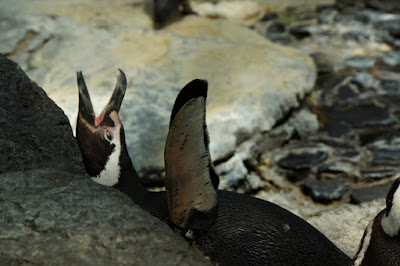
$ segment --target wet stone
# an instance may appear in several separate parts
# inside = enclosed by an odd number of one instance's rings
[[[330,163],[324,164],[318,168],[318,174],[326,173],[337,174],[344,173],[350,175],[351,175],[352,167],[349,163],[341,162],[334,162]]]
[[[368,73],[364,72],[357,72],[356,74],[355,72],[353,79],[352,78],[352,83],[356,84],[359,88],[364,89],[368,89],[375,86],[376,81],[373,76]]]
[[[337,13],[337,11],[336,10],[332,8],[327,8],[329,9],[323,9],[325,10],[321,11],[318,17],[318,22],[322,24],[331,24],[333,21]]]
[[[277,164],[282,168],[290,170],[307,170],[321,162],[327,159],[328,155],[329,154],[325,151],[319,151],[315,152],[294,153],[290,153],[285,156],[277,161]]]
[[[400,80],[381,80],[380,84],[382,89],[389,93],[391,93],[400,94]]]
[[[378,32],[375,34],[376,38],[377,39],[382,41],[394,47],[400,47],[400,41],[399,39],[394,37],[387,32],[383,31],[384,32]]]
[[[374,66],[376,61],[376,58],[372,57],[360,56],[354,56],[344,60],[344,64],[349,67],[360,69],[369,68]]]
[[[393,124],[397,122],[397,121],[389,111],[384,107],[378,106],[373,103],[363,103],[358,105],[352,104],[347,106],[341,107],[333,106],[335,107],[324,107],[326,115],[332,119],[346,122],[354,127],[377,126],[388,126]]]
[[[362,159],[363,155],[360,151],[354,150],[350,150],[352,151],[347,151],[340,155],[339,160],[346,162],[358,163],[361,159]]]
[[[400,64],[400,51],[388,51],[383,58],[383,61],[386,65],[394,67],[395,66],[399,66]]]
[[[381,11],[393,13],[399,13],[400,11],[400,3],[397,1],[391,1],[385,0],[387,1],[377,0],[364,0],[365,4],[365,6],[369,8],[374,9]]]
[[[325,123],[324,127],[329,136],[336,138],[354,139],[356,135],[356,134],[353,128],[347,123],[343,121],[330,121],[326,123]]]
[[[349,182],[344,181],[332,180],[315,180],[313,181],[308,181],[304,183],[303,188],[304,193],[312,197],[314,201],[327,204],[335,200],[339,200],[343,198],[346,194],[350,192],[350,186]]]
[[[277,22],[272,24],[268,27],[267,31],[267,35],[270,34],[277,34],[284,33],[286,29],[286,26],[284,24]]]
[[[351,98],[356,98],[358,97],[358,93],[349,85],[348,84],[346,85],[340,86],[338,89],[338,96],[337,94],[338,100],[347,100]]]
[[[370,169],[368,170],[361,170],[361,176],[362,180],[369,181],[378,180],[387,178],[392,177],[397,174],[397,170],[393,169]]]
[[[363,202],[368,202],[373,200],[378,199],[386,198],[386,196],[391,186],[390,184],[384,184],[386,185],[382,185],[364,188],[353,190],[352,194],[351,195],[351,202],[355,204],[359,204]]]
[[[373,160],[372,162],[373,164],[382,165],[380,164],[389,165],[399,165],[400,163],[400,150],[395,148],[385,147],[371,147],[368,149],[372,152],[373,156]]]
[[[298,39],[302,39],[310,36],[317,31],[317,26],[313,25],[295,25],[297,26],[292,26],[289,30],[290,34],[291,34]]]
[[[353,40],[359,42],[365,42],[369,41],[370,37],[368,33],[367,32],[359,31],[349,31],[343,34],[343,38],[347,39],[348,40]]]
[[[314,139],[315,142],[321,143],[334,148],[337,148],[350,149],[355,147],[347,140],[343,140],[335,138],[331,138],[322,137]]]
[[[278,14],[274,12],[269,12],[271,13],[266,13],[261,19],[261,21],[268,21],[278,18]]]
[[[375,27],[379,29],[383,29],[388,31],[392,36],[396,37],[400,37],[400,18],[396,19],[380,20],[379,20],[375,22]]]

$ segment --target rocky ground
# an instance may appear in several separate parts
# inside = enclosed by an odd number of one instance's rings
[[[299,1],[286,1],[284,9],[276,10],[264,1],[192,1],[194,10],[201,16],[187,16],[157,31],[152,28],[150,17],[144,11],[143,1],[68,1],[57,3],[41,0],[33,4],[18,0],[11,6],[0,0],[0,32],[0,52],[19,63],[29,76],[44,88],[47,93],[64,111],[73,126],[77,110],[77,92],[74,75],[77,70],[83,70],[97,111],[106,102],[114,85],[117,66],[127,73],[129,84],[121,113],[127,133],[127,141],[135,166],[144,178],[144,182],[152,186],[162,183],[163,169],[163,147],[168,125],[169,113],[176,95],[180,88],[193,78],[207,78],[210,84],[207,115],[211,141],[211,151],[221,182],[221,188],[247,193],[279,204],[304,218],[317,227],[350,256],[355,253],[365,227],[373,216],[384,207],[384,198],[392,180],[399,173],[400,143],[398,100],[400,95],[400,52],[400,9],[395,1],[315,1],[299,6]]]

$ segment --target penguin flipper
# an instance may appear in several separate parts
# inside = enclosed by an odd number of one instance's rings
[[[218,198],[215,186],[215,179],[219,178],[214,172],[211,160],[208,146],[209,142],[205,119],[205,114],[207,91],[207,81],[197,79],[192,81],[183,88],[177,97],[171,115],[171,121],[165,147],[165,165],[166,169],[165,180],[170,219],[178,227],[196,232],[202,232],[207,230],[214,221],[217,215],[218,202]]]

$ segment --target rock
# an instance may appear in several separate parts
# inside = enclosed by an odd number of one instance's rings
[[[256,174],[252,172],[246,176],[246,178],[247,182],[252,192],[253,191],[258,190],[264,187],[265,186],[260,177]]]
[[[348,100],[352,100],[352,98],[357,98],[359,94],[350,86],[348,85],[343,85],[338,88],[337,100],[340,102],[346,101]]]
[[[295,132],[300,139],[305,139],[310,136],[314,135],[318,132],[319,126],[318,120],[317,116],[308,109],[307,108],[303,108],[295,113],[288,123],[294,127],[295,131]]]
[[[49,167],[67,171],[74,173],[83,173],[84,171],[80,152],[72,133],[68,119],[57,105],[47,97],[46,93],[33,82],[29,78],[16,63],[9,60],[0,54],[0,124],[2,128],[0,135],[0,149],[1,153],[0,166],[0,173],[15,171],[36,169]]]
[[[280,34],[285,32],[286,28],[287,27],[283,24],[279,22],[278,22],[271,24],[267,29],[267,36],[271,34]]]
[[[373,156],[373,160],[372,162],[377,165],[392,165],[394,166],[399,164],[400,162],[400,149],[396,148],[384,147],[381,147],[373,146],[368,149],[372,152]]]
[[[392,51],[388,51],[383,58],[383,62],[388,65],[393,67],[398,66],[400,65],[400,51],[394,51],[390,50]]]
[[[387,1],[375,0],[367,0],[365,1],[366,7],[382,11],[393,13],[399,13],[400,11],[400,5],[398,2],[394,1],[386,0]]]
[[[310,149],[304,150],[299,151],[301,152],[293,150],[289,153],[277,160],[277,164],[282,168],[292,170],[306,170],[323,161],[328,157],[327,151]]]
[[[383,184],[385,185],[381,185],[363,188],[353,190],[353,191],[351,195],[351,202],[357,204],[364,202],[372,201],[378,199],[385,199],[389,190],[391,186],[391,184]]]
[[[344,60],[344,64],[349,67],[360,69],[369,68],[374,66],[376,61],[376,58],[372,57],[360,56],[354,56]]]
[[[4,258],[13,264],[40,265],[56,264],[61,265],[171,265],[209,265],[211,264],[198,253],[193,251],[186,241],[174,233],[166,225],[135,205],[130,198],[117,190],[97,184],[84,175],[75,175],[60,170],[48,169],[40,169],[30,171],[7,173],[0,174],[0,210],[2,214],[0,218],[0,261],[4,264]]]
[[[324,126],[325,131],[327,132],[329,136],[336,138],[350,140],[358,140],[358,136],[357,134],[351,126],[347,123],[343,121],[328,121]]]
[[[305,194],[310,195],[314,201],[318,202],[325,203],[325,204],[330,203],[335,200],[339,200],[343,198],[347,194],[350,192],[350,187],[349,182],[333,180],[315,180],[313,181],[306,181],[303,186],[303,190]]]
[[[378,213],[385,208],[385,200],[382,199],[364,203],[360,205],[344,204],[333,209],[321,212],[317,215],[305,219],[318,229],[334,243],[341,250],[351,257],[353,257],[358,249],[364,232],[368,224],[375,216]]]
[[[266,13],[260,20],[260,21],[264,22],[272,20],[278,18],[278,14],[275,12],[268,12],[270,13]]]
[[[240,1],[238,0],[233,1],[231,0],[207,1],[201,0],[192,0],[191,5],[195,12],[202,16],[206,16],[216,18],[224,18],[248,25],[252,25],[259,20],[264,18],[265,15],[274,11],[279,11],[289,7],[298,6],[313,8],[318,5],[327,5],[335,2],[332,0],[314,0],[310,1],[308,0],[299,2],[295,0],[277,1],[253,0]]]
[[[332,162],[326,163],[320,166],[317,171],[319,175],[320,174],[326,173],[331,174],[345,174],[346,177],[354,176],[354,166],[347,162],[336,161]]]
[[[292,26],[289,30],[290,33],[298,39],[302,39],[310,36],[314,33],[318,31],[318,27],[314,25],[295,25],[297,26]]]
[[[318,17],[318,22],[321,24],[331,24],[333,21],[338,11],[332,8],[326,8],[328,9],[323,9],[320,13]]]
[[[398,19],[390,19],[380,20],[375,22],[375,27],[377,27],[379,29],[383,29],[388,31],[392,36],[397,38],[400,37],[400,18],[396,18]]]
[[[353,40],[359,42],[366,42],[370,40],[370,35],[366,32],[354,30],[355,31],[348,31],[343,34],[343,38],[350,40]]]
[[[227,161],[215,166],[215,170],[220,179],[219,189],[233,190],[237,186],[246,179],[246,174],[247,176],[248,171],[244,164],[242,160],[239,156],[235,155]]]
[[[388,93],[395,94],[400,94],[400,80],[381,80],[380,84],[382,89],[386,92]]]
[[[335,120],[339,121],[343,121],[355,127],[376,126],[388,126],[396,123],[397,119],[384,107],[379,106],[374,103],[354,103],[348,106],[339,107],[325,107],[325,111],[327,116]]]
[[[374,78],[373,76],[366,72],[356,72],[352,80],[352,83],[354,83],[360,88],[366,90],[377,86],[377,82]]]
[[[78,16],[80,11],[72,12],[68,3],[64,10],[49,6],[55,16],[25,14],[9,16],[1,15],[2,21],[11,21],[10,28],[5,29],[8,33],[23,31],[22,35],[35,29],[40,29],[40,40],[48,38],[31,53],[21,46],[10,55],[25,66],[28,74],[46,89],[48,94],[65,112],[74,126],[76,118],[78,98],[75,73],[78,69],[83,71],[97,114],[107,101],[114,86],[117,67],[124,70],[128,78],[128,88],[120,113],[125,129],[128,149],[134,164],[140,175],[161,173],[164,166],[163,152],[173,103],[180,89],[193,78],[209,79],[209,92],[207,111],[207,121],[211,140],[210,149],[213,160],[223,160],[233,153],[242,138],[248,138],[255,133],[268,131],[293,108],[297,107],[301,99],[312,89],[315,78],[315,71],[311,58],[296,50],[275,45],[269,42],[249,29],[225,20],[215,20],[194,16],[187,16],[180,21],[158,31],[153,31],[151,24],[137,21],[146,16],[141,13],[134,17],[137,11],[136,7],[114,6],[110,18],[104,17],[103,24],[110,20],[109,25],[98,27],[98,18],[92,14],[93,9],[87,7],[85,16]],[[96,2],[97,12],[107,12],[111,9]],[[39,40],[21,37],[28,45]],[[41,13],[33,5],[31,12]]]
[[[397,170],[393,169],[363,169],[365,170],[361,170],[361,176],[362,180],[370,181],[371,180],[378,180],[386,178],[393,177],[397,174]]]

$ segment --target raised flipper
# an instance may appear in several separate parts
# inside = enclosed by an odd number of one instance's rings
[[[177,97],[171,115],[170,127],[165,148],[165,165],[166,169],[165,180],[170,220],[179,228],[199,233],[206,231],[213,223],[217,215],[218,201],[216,190],[216,186],[218,186],[218,177],[214,171],[209,152],[209,141],[205,118],[205,114],[207,91],[207,81],[196,79],[185,86]]]

